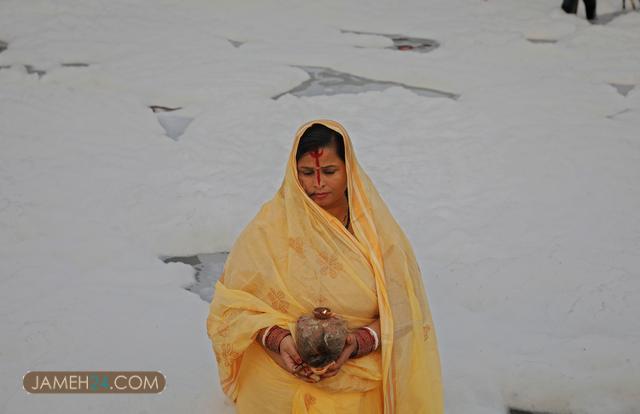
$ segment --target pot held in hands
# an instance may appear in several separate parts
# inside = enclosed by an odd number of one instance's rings
[[[305,315],[299,318],[296,325],[296,342],[299,354],[306,364],[314,368],[325,367],[335,361],[340,355],[345,345],[345,341],[348,333],[347,324],[345,320],[337,316],[326,307],[315,308],[312,315]]]

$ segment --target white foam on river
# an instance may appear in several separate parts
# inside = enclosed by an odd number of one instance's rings
[[[605,25],[589,25],[581,8],[577,17],[563,14],[559,0],[405,0],[401,4],[360,0],[301,3],[293,0],[227,1],[39,1],[7,0],[0,2],[0,37],[7,48],[0,53],[0,362],[0,412],[13,413],[133,412],[174,413],[231,412],[219,388],[215,362],[206,332],[207,302],[185,289],[194,284],[194,269],[186,263],[163,263],[158,257],[227,251],[240,231],[280,186],[295,129],[308,119],[324,117],[340,120],[350,133],[359,159],[410,238],[423,271],[440,345],[448,414],[503,414],[509,407],[538,412],[596,414],[631,414],[640,407],[640,129],[640,12],[616,15]],[[159,395],[28,395],[20,385],[28,370],[161,370],[167,377],[167,389]],[[423,97],[399,85],[360,93],[307,96],[281,95],[310,79],[302,67],[321,67],[360,78],[452,93],[459,99]],[[439,47],[426,53],[394,50],[392,39],[374,33],[400,34],[409,38],[437,40]],[[179,125],[177,141],[168,138],[157,117],[178,115],[192,121]],[[619,0],[599,0],[598,13],[613,15],[621,6]],[[182,108],[178,114],[155,114],[149,107]]]

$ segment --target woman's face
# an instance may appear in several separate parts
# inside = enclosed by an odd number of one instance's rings
[[[317,151],[305,153],[297,162],[298,180],[305,191],[317,204],[325,209],[338,206],[346,201],[345,191],[347,188],[347,177],[345,164],[337,154],[334,146],[330,146],[321,148]]]

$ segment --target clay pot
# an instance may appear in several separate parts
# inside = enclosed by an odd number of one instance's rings
[[[345,341],[348,333],[347,324],[345,320],[335,315],[329,308],[320,307],[314,309],[313,314],[301,316],[298,320],[296,326],[296,343],[299,354],[306,364],[312,367],[324,367],[337,359],[341,353],[345,345]]]

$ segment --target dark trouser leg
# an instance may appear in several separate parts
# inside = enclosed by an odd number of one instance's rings
[[[588,20],[592,20],[596,18],[596,0],[584,0],[584,3],[586,11],[586,15]]]
[[[578,3],[579,0],[563,0],[562,6],[561,6],[563,10],[567,13],[575,14],[577,13]]]

